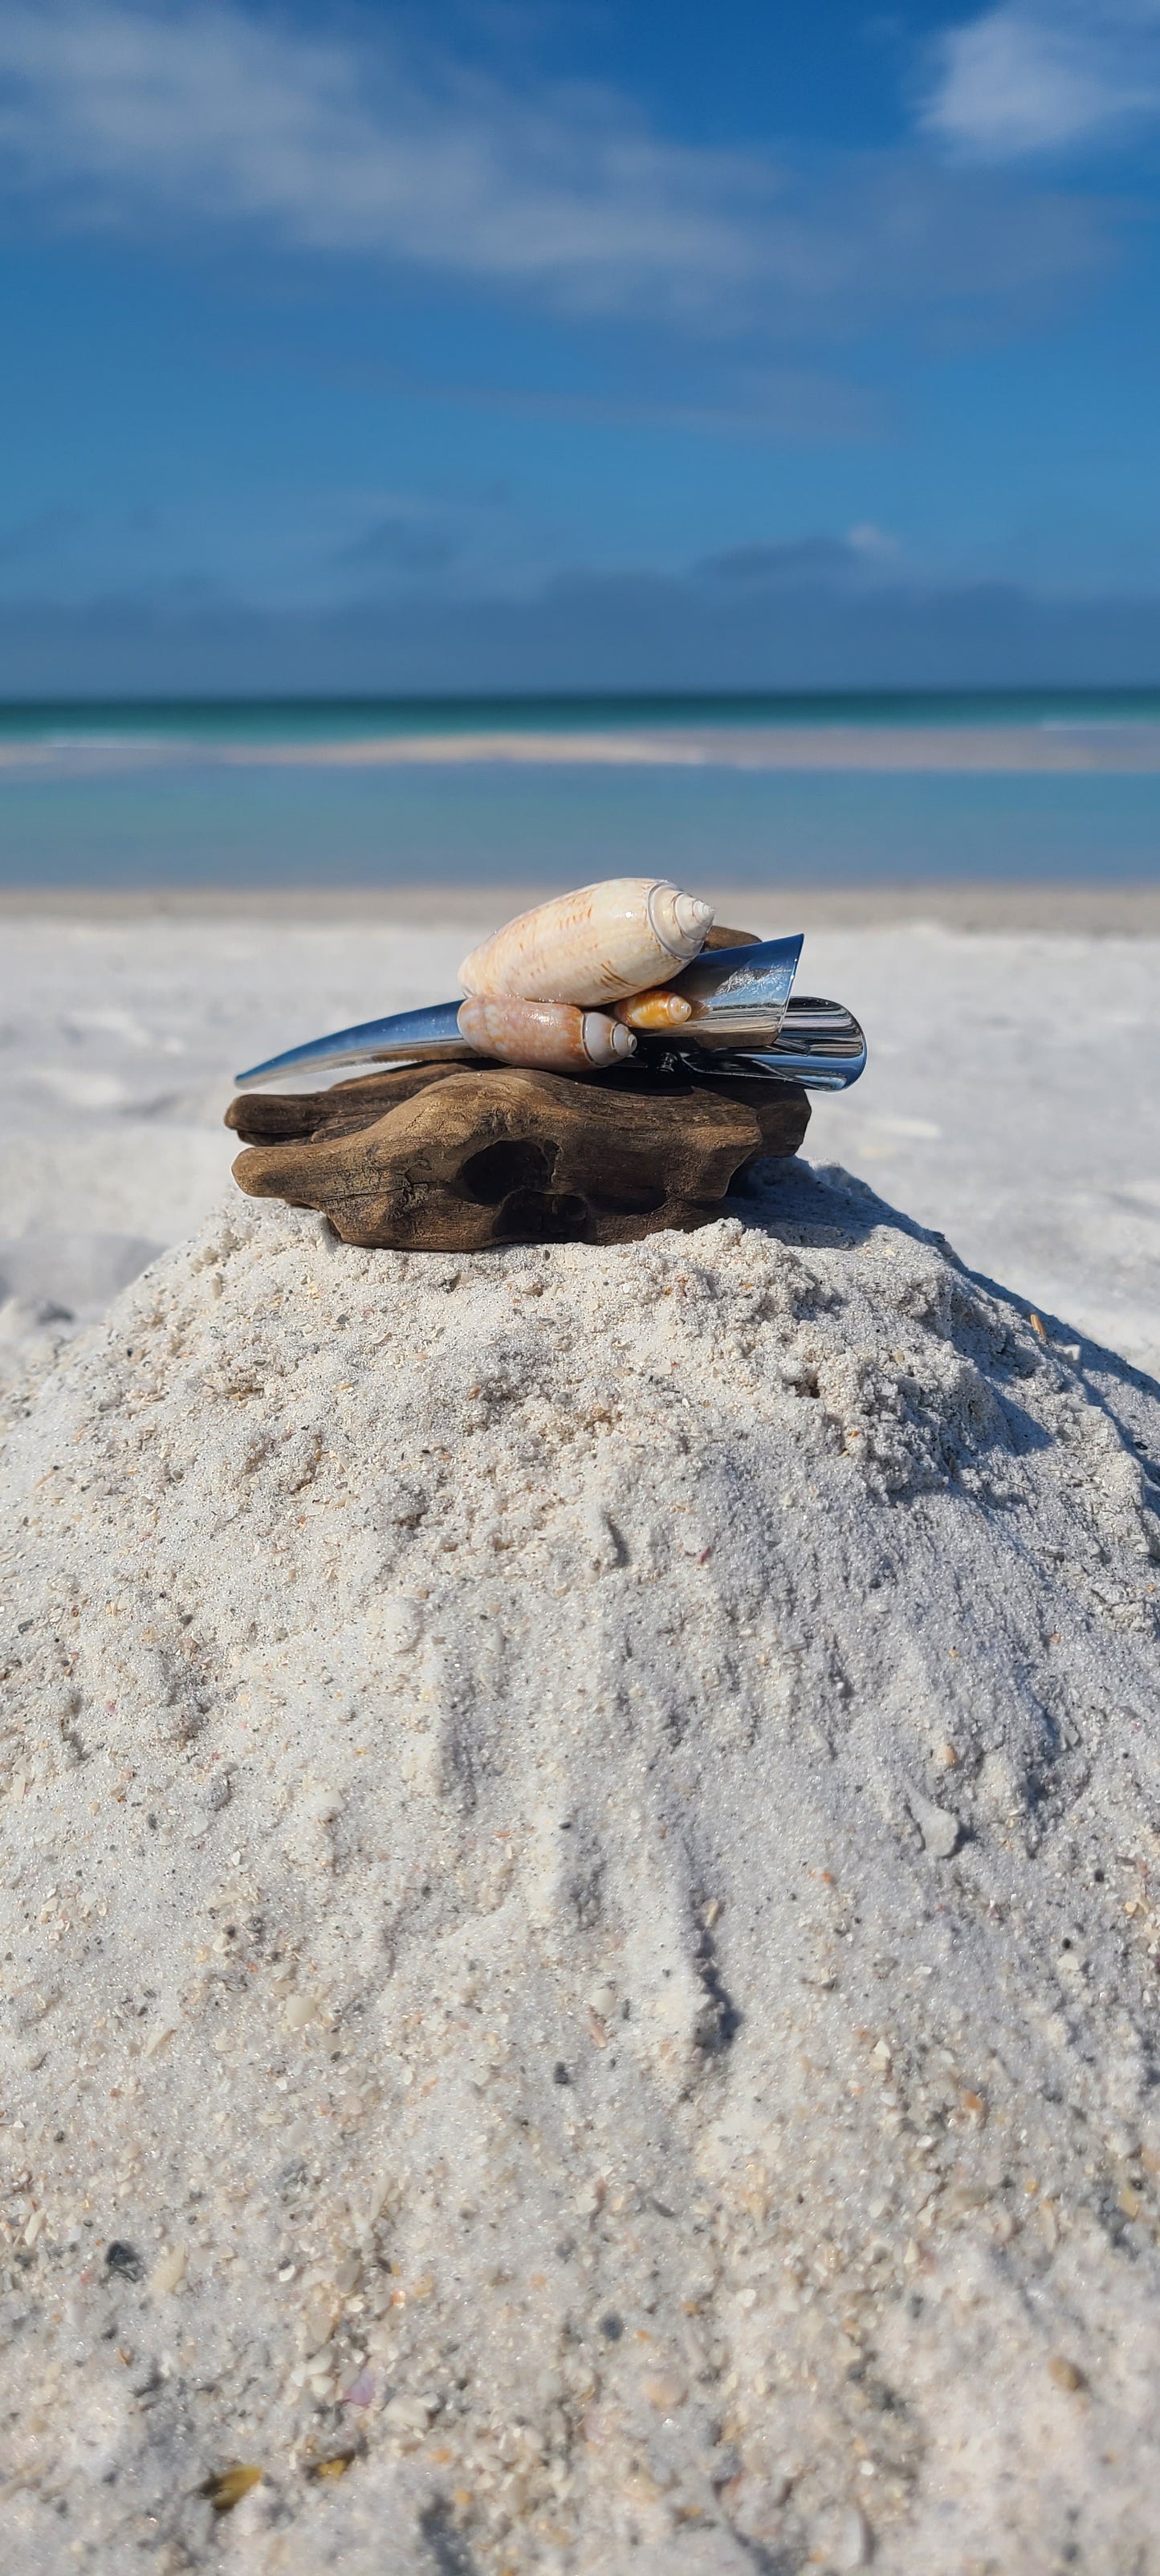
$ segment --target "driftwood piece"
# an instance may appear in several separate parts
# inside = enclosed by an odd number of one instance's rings
[[[232,1102],[225,1121],[250,1147],[234,1162],[234,1177],[245,1192],[322,1210],[341,1239],[363,1246],[464,1252],[500,1243],[555,1241],[620,1242],[666,1229],[692,1230],[719,1217],[724,1196],[754,1160],[797,1152],[810,1115],[806,1093],[793,1084],[675,1077],[661,1084],[631,1067],[580,1079],[461,1060],[382,1071],[309,1095],[243,1095]]]

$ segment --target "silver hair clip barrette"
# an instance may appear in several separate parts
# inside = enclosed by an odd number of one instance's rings
[[[619,1003],[620,1019],[574,1005],[474,996],[390,1015],[299,1045],[236,1076],[242,1085],[351,1065],[473,1059],[488,1055],[582,1071],[631,1057],[641,1069],[693,1071],[703,1077],[757,1077],[793,1082],[813,1090],[842,1090],[859,1079],[867,1060],[866,1040],[854,1015],[833,1000],[791,995],[803,944],[802,935],[706,952],[672,979],[663,996],[644,991],[635,1010]],[[536,1043],[532,1014],[581,1023],[567,1038],[572,1051],[567,1057],[528,1051]],[[670,994],[687,1007],[667,1025],[655,1025]],[[531,1027],[519,1055],[521,1011]],[[601,1055],[602,1033],[610,1027],[614,1035]],[[585,1031],[592,1020],[601,1024],[598,1032]]]

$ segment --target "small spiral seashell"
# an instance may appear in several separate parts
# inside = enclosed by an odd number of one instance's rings
[[[460,981],[467,995],[501,994],[524,999],[599,1006],[664,982],[699,955],[713,920],[712,908],[669,881],[625,878],[604,881],[554,899],[514,919],[467,956],[460,968]]]
[[[630,1030],[606,1014],[569,1005],[488,994],[468,997],[458,1012],[459,1033],[481,1052],[513,1065],[569,1073],[590,1071],[623,1061],[635,1052],[636,1041]]]
[[[630,1028],[654,1032],[682,1026],[692,1015],[692,1003],[678,992],[661,988],[623,999],[615,1005],[614,1017]]]

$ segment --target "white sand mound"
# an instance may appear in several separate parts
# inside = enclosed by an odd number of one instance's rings
[[[240,2576],[789,2571],[804,2567],[1140,2571],[1160,2566],[1156,1862],[1160,1856],[1156,1526],[1146,1507],[1146,1445],[1160,1449],[1160,1403],[1125,1372],[1092,1377],[853,1182],[798,1171],[699,1236],[451,1261],[333,1247],[309,1217],[240,1202],[134,1284],[13,1433],[5,1462],[3,1919],[6,2271],[0,2317],[0,2562],[11,2571],[222,2568]]]

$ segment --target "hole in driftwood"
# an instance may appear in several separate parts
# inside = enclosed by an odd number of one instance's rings
[[[519,1189],[511,1193],[499,1210],[495,1226],[495,1240],[548,1241],[570,1241],[582,1239],[588,1226],[589,1210],[587,1200],[575,1193],[554,1194],[530,1189]]]
[[[518,1191],[541,1192],[547,1190],[551,1182],[554,1157],[541,1145],[531,1140],[508,1139],[498,1141],[470,1157],[463,1165],[461,1177],[463,1188],[480,1204],[494,1206]]]
[[[652,1213],[664,1205],[669,1193],[664,1187],[648,1188],[638,1186],[626,1188],[613,1195],[595,1191],[590,1194],[589,1204],[593,1211],[622,1216]]]

